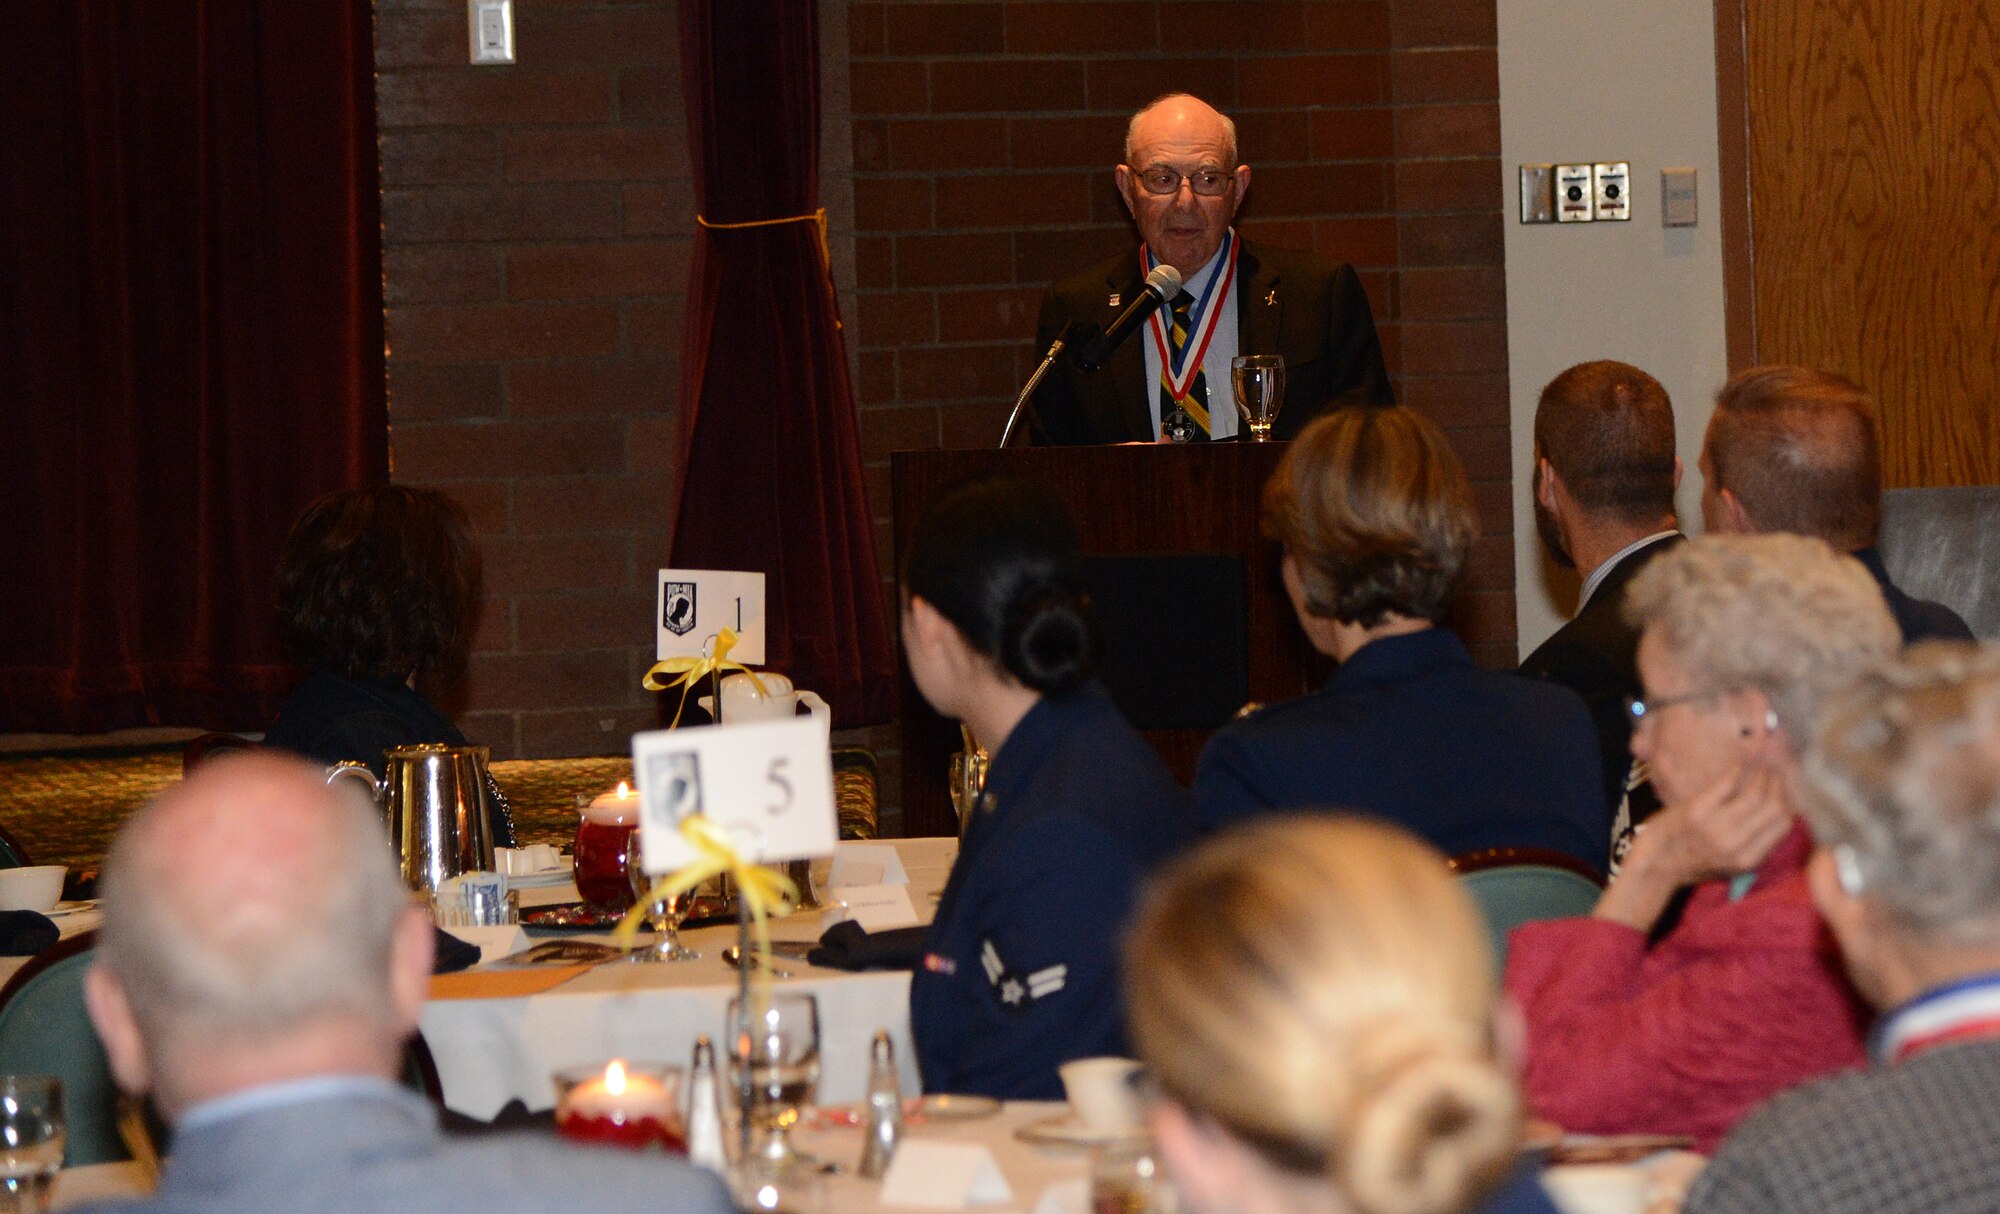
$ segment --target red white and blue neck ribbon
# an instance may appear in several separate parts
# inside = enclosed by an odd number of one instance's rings
[[[2000,974],[1985,974],[1928,991],[1885,1016],[1876,1031],[1871,1052],[1879,1064],[1901,1063],[1930,1048],[1955,1042],[1987,1038],[2000,1038]]]
[[[1207,350],[1233,284],[1239,246],[1232,229],[1225,231],[1224,242],[1218,253],[1220,264],[1190,311],[1188,339],[1176,359],[1163,317],[1170,321],[1172,300],[1154,313],[1148,326],[1161,361],[1163,383],[1175,402],[1187,402],[1196,375],[1200,373]],[[1141,255],[1142,267],[1149,273],[1157,265],[1149,250],[1142,246]]]

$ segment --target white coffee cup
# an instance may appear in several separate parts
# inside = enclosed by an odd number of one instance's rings
[[[67,868],[60,865],[35,866],[0,869],[0,910],[25,910],[45,912],[54,908],[60,899]]]
[[[1106,1056],[1074,1060],[1059,1066],[1059,1075],[1073,1113],[1086,1129],[1098,1133],[1111,1134],[1138,1131],[1142,1121],[1139,1099],[1129,1080],[1140,1064],[1130,1059]]]
[[[1645,1208],[1649,1182],[1645,1171],[1635,1166],[1605,1164],[1584,1164],[1552,1167],[1542,1172],[1541,1183],[1561,1214],[1640,1214]]]

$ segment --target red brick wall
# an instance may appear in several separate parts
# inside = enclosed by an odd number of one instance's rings
[[[1368,290],[1399,396],[1446,427],[1476,480],[1485,528],[1458,621],[1484,662],[1514,662],[1512,539],[1494,0],[1078,0],[1007,3],[851,3],[849,17],[860,408],[874,509],[887,521],[887,453],[901,448],[978,446],[996,442],[1012,395],[1029,369],[1038,298],[1046,283],[1118,251],[1134,239],[1110,176],[1130,112],[1165,90],[1194,91],[1232,115],[1255,179],[1239,226],[1250,236],[1356,263]]]
[[[602,6],[535,0],[517,2],[517,65],[469,67],[464,0],[382,1],[375,15],[394,477],[448,490],[469,507],[483,542],[488,593],[459,722],[503,757],[623,751],[632,731],[654,724],[654,707],[637,682],[652,657],[653,572],[664,562],[673,505],[676,379],[693,216],[673,3]]]

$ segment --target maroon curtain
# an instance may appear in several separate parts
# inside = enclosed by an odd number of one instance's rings
[[[274,557],[290,520],[316,493],[388,475],[370,0],[65,0],[7,6],[6,67],[0,71],[0,397],[6,422],[0,481],[0,545],[10,583],[0,594],[0,731],[95,731],[147,723],[246,729],[268,721],[293,677],[278,655],[272,607]]]
[[[768,665],[826,697],[842,727],[879,722],[889,718],[896,678],[863,479],[851,386],[818,225],[805,221],[726,229],[697,229],[681,388],[682,474],[671,562],[676,567],[762,571],[767,575]],[[809,216],[818,206],[819,36],[814,0],[684,0],[679,9],[682,58],[698,210],[713,225]]]

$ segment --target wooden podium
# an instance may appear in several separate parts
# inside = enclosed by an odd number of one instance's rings
[[[1167,626],[1178,628],[1174,644],[1120,654],[1124,668],[1170,678],[1220,665],[1223,685],[1241,687],[1246,700],[1266,702],[1297,697],[1322,680],[1332,668],[1304,640],[1278,575],[1278,550],[1260,532],[1260,495],[1286,444],[1237,442],[1180,446],[1158,445],[896,452],[891,457],[895,551],[899,570],[917,519],[941,492],[968,479],[999,474],[1041,485],[1068,506],[1094,573],[1119,582],[1126,600],[1174,577],[1191,578],[1192,595],[1207,611],[1177,622],[1177,594],[1153,607]],[[947,787],[949,756],[961,746],[957,725],[930,710],[905,672],[900,682],[899,717],[905,834],[914,836],[958,833]],[[1189,782],[1205,739],[1241,705],[1222,705],[1212,689],[1193,710],[1203,720],[1171,719],[1166,727],[1143,730],[1178,780]],[[1138,722],[1175,717],[1174,709],[1133,711],[1118,685],[1112,688]],[[1112,650],[1133,632],[1100,610]]]

